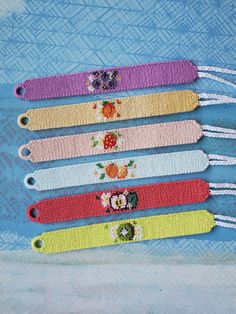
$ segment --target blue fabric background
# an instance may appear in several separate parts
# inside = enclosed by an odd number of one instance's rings
[[[44,198],[67,195],[106,188],[188,178],[200,177],[212,182],[235,182],[236,167],[211,167],[205,173],[131,181],[65,189],[47,192],[28,191],[23,184],[23,177],[36,169],[107,159],[112,157],[137,156],[148,154],[202,148],[205,152],[235,156],[235,144],[233,140],[224,140],[204,138],[196,145],[182,146],[123,153],[103,156],[90,157],[39,164],[34,164],[20,160],[17,156],[17,148],[32,139],[136,125],[188,119],[195,119],[201,123],[224,127],[236,128],[235,107],[223,105],[198,109],[194,112],[182,114],[106,124],[47,131],[33,132],[19,129],[16,123],[17,116],[28,109],[95,100],[109,97],[109,95],[75,97],[71,98],[30,102],[18,100],[13,96],[13,83],[33,77],[79,71],[110,66],[126,65],[164,60],[189,59],[199,65],[209,65],[236,68],[235,55],[235,9],[233,1],[153,1],[149,0],[139,1],[102,1],[26,1],[14,12],[9,12],[0,18],[1,35],[0,40],[0,58],[1,64],[0,73],[1,91],[0,95],[1,121],[0,127],[1,181],[1,192],[0,231],[30,238],[44,231],[60,228],[82,225],[109,220],[185,210],[199,208],[207,208],[215,213],[235,215],[235,197],[212,197],[204,204],[191,205],[165,209],[117,215],[44,226],[28,222],[25,216],[25,210],[28,205]],[[201,79],[188,86],[178,86],[131,91],[115,95],[123,96],[179,89],[191,89],[201,92],[223,93],[229,95],[236,95],[231,88],[205,79]],[[235,231],[217,228],[211,234],[194,237],[214,241],[223,240],[227,241],[235,238]],[[28,243],[6,241],[0,238],[0,248],[5,249],[23,249]]]
[[[123,157],[195,149],[202,149],[207,153],[212,153],[236,156],[235,141],[204,138],[196,145],[180,146],[60,161],[38,164],[23,161],[17,157],[17,150],[20,145],[34,139],[109,129],[113,128],[188,119],[196,119],[199,123],[236,129],[236,105],[221,105],[198,109],[194,112],[182,114],[106,124],[38,132],[31,132],[18,128],[16,121],[18,115],[27,109],[83,102],[105,98],[181,89],[192,89],[198,92],[222,93],[236,97],[235,89],[201,78],[191,85],[147,89],[94,97],[89,96],[34,102],[17,100],[13,95],[13,84],[29,78],[55,74],[68,73],[112,66],[118,66],[166,60],[189,59],[199,65],[210,65],[236,69],[236,10],[235,0],[41,0],[0,0],[0,312],[5,314],[20,313],[134,313],[172,313],[176,314],[191,313],[235,313],[236,243],[234,230],[215,228],[211,233],[197,236],[129,244],[48,256],[31,252],[30,239],[44,231],[126,218],[206,208],[215,213],[236,216],[236,197],[230,196],[209,198],[206,203],[123,214],[51,225],[34,224],[26,219],[25,212],[28,205],[45,198],[125,186],[189,178],[203,178],[211,182],[235,182],[236,167],[210,167],[203,173],[187,175],[127,181],[43,192],[28,190],[23,185],[23,177],[36,169],[108,159],[112,157]]]

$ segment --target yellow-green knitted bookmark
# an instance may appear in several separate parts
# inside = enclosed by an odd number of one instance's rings
[[[73,228],[53,231],[44,233],[32,239],[32,247],[34,251],[45,253],[57,253],[69,251],[120,244],[124,243],[182,236],[206,233],[210,232],[216,225],[232,228],[236,228],[236,218],[218,215],[215,215],[206,210],[193,211],[146,217],[96,224]]]

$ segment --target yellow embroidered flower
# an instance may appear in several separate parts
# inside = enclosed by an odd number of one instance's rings
[[[113,209],[121,209],[126,208],[127,204],[127,199],[125,195],[123,194],[119,194],[117,195],[113,195],[111,198],[111,205]]]

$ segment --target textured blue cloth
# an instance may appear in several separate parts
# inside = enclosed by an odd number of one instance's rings
[[[36,0],[0,0],[0,237],[0,313],[7,313],[110,313],[172,313],[176,314],[189,313],[235,313],[235,272],[236,249],[235,230],[217,227],[209,234],[181,238],[150,241],[56,255],[42,256],[31,251],[29,239],[45,231],[100,222],[157,214],[155,210],[118,214],[114,216],[93,218],[53,225],[38,225],[27,220],[25,212],[28,205],[45,198],[125,186],[123,182],[101,184],[44,192],[29,190],[24,187],[23,180],[25,175],[43,167],[54,167],[114,158],[119,158],[202,148],[208,154],[236,155],[235,141],[203,137],[198,144],[120,153],[97,157],[93,156],[38,164],[23,161],[17,157],[17,150],[20,145],[34,139],[122,127],[188,119],[195,119],[200,123],[236,129],[236,106],[222,105],[200,108],[191,113],[187,113],[99,125],[35,132],[19,129],[16,122],[18,115],[28,109],[101,99],[105,96],[89,96],[31,102],[17,100],[13,95],[14,83],[33,77],[81,71],[105,67],[127,65],[166,60],[189,59],[198,65],[210,65],[236,69],[236,15],[235,0]],[[236,167],[214,166],[202,173],[126,181],[127,186],[140,184],[199,177],[211,182],[235,182]],[[208,209],[217,214],[236,216],[234,196],[212,196],[203,204],[189,205],[159,209],[159,214],[195,209]],[[222,93],[236,97],[236,92],[232,88],[206,79],[199,79],[194,84],[186,86],[175,86],[123,92],[111,96],[125,96],[187,88],[199,92]]]
[[[1,113],[0,120],[1,191],[0,196],[0,249],[28,249],[30,238],[41,232],[58,228],[83,225],[113,219],[127,218],[132,216],[151,215],[157,212],[153,210],[131,214],[127,213],[113,217],[101,217],[53,225],[42,226],[28,221],[25,215],[25,210],[28,205],[44,198],[67,195],[99,189],[122,186],[122,182],[111,183],[46,192],[29,191],[24,187],[23,179],[26,174],[43,167],[41,165],[23,161],[17,157],[17,149],[21,144],[33,139],[121,127],[187,119],[196,119],[199,123],[225,127],[236,128],[235,114],[236,107],[223,105],[206,108],[198,108],[195,112],[113,123],[109,124],[86,126],[64,129],[35,132],[19,129],[16,123],[17,116],[28,109],[70,103],[89,101],[103,98],[104,96],[89,96],[33,102],[17,100],[13,95],[13,83],[34,77],[80,71],[102,67],[126,65],[164,60],[183,59],[191,59],[195,64],[227,67],[236,69],[235,54],[235,10],[234,1],[229,0],[221,1],[214,0],[194,1],[157,1],[149,0],[115,1],[49,1],[10,1],[0,12],[0,25],[1,29],[0,44],[0,81],[1,85],[0,102]],[[64,165],[68,165],[112,158],[138,156],[150,153],[159,153],[201,148],[207,153],[214,153],[235,156],[235,141],[209,138],[204,138],[195,145],[153,149],[144,151],[128,152],[96,157],[90,157],[44,163],[43,168]],[[180,179],[201,177],[211,182],[235,182],[236,167],[209,167],[206,172],[195,175],[186,175],[140,180],[129,180],[126,185],[132,185]],[[230,87],[205,79],[199,79],[193,85],[146,89],[114,94],[122,96],[187,88],[202,92],[222,93],[235,96],[235,91]],[[235,199],[231,197],[215,197],[210,198],[206,205],[200,204],[159,210],[163,213],[206,207],[216,213],[235,216]],[[236,237],[234,231],[217,228],[212,234],[195,237],[199,239],[207,239],[211,241],[232,240]]]

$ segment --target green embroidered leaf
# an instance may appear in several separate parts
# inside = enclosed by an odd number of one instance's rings
[[[130,160],[127,166],[130,167],[134,164],[134,160]]]
[[[103,180],[105,177],[105,173],[102,173],[99,178],[101,180]]]
[[[118,137],[117,132],[111,132],[111,133],[116,139]]]
[[[94,140],[92,146],[93,148],[96,147],[99,143],[99,141],[97,140],[95,142]]]
[[[131,206],[131,208],[136,208],[138,203],[138,197],[136,192],[130,192],[127,196],[128,202]]]
[[[103,169],[104,167],[101,163],[97,163],[96,165],[98,168]]]

